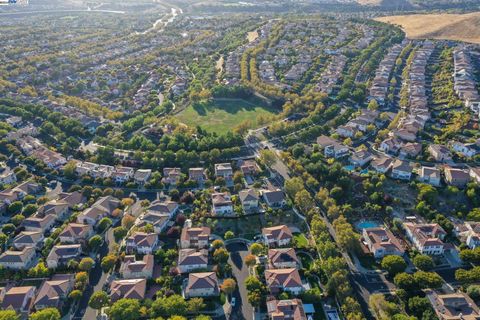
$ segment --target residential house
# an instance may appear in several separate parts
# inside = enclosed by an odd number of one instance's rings
[[[93,236],[93,228],[91,225],[85,224],[73,223],[69,223],[58,236],[61,243],[86,243],[89,238]]]
[[[151,233],[139,232],[137,231],[126,239],[126,249],[127,253],[151,254],[157,249],[159,243],[158,239],[158,235],[155,233]]]
[[[391,231],[385,228],[381,227],[375,227],[373,228],[364,228],[362,233],[363,239],[366,245],[375,258],[380,259],[387,255],[397,255],[402,256],[405,252],[405,250],[398,239],[395,237]]]
[[[275,189],[277,190],[263,190],[261,193],[263,198],[267,205],[271,208],[277,209],[278,208],[283,208],[286,204],[286,200],[284,192],[280,189]]]
[[[395,138],[388,138],[381,142],[381,143],[379,147],[380,150],[390,154],[397,154],[399,151],[402,145],[400,141],[399,141]]]
[[[241,190],[239,193],[239,198],[243,208],[245,212],[257,212],[259,208],[259,196],[257,192],[253,189],[247,189],[245,190]]]
[[[122,279],[112,281],[110,288],[110,298],[112,302],[114,302],[120,299],[129,299],[144,300],[146,291],[147,280],[143,278],[144,279]]]
[[[3,185],[9,185],[14,183],[18,181],[17,180],[15,172],[9,168],[8,168],[1,172],[0,175],[0,184]]]
[[[87,200],[84,195],[80,192],[78,191],[74,191],[76,192],[68,193],[60,193],[59,196],[59,200],[67,203],[68,205],[69,209],[82,209]]]
[[[112,176],[113,180],[117,183],[124,183],[130,180],[134,177],[135,171],[133,168],[129,167],[124,167],[120,166],[115,168],[115,170],[112,174]]]
[[[371,163],[371,167],[376,171],[384,174],[388,172],[391,168],[393,164],[393,162],[392,158],[388,157],[386,157],[380,156],[382,157],[374,158]]]
[[[471,167],[469,171],[470,176],[473,181],[480,184],[480,167]]]
[[[233,176],[233,171],[232,167],[230,163],[221,163],[219,164],[215,164],[215,176],[218,177],[222,177],[226,180],[232,180]]]
[[[449,167],[445,167],[444,171],[445,179],[446,183],[453,186],[460,187],[460,188],[465,187],[470,180],[470,175],[468,170],[453,168]]]
[[[301,300],[297,298],[293,299],[283,300],[273,300],[267,301],[267,305],[268,319],[271,320],[306,320],[308,319],[305,312],[303,304]]]
[[[259,168],[255,160],[246,160],[241,164],[240,169],[244,176],[256,176],[259,170]]]
[[[456,152],[465,157],[470,158],[480,153],[480,147],[478,144],[474,143],[465,144],[457,141],[454,141],[450,143],[452,150]]]
[[[280,226],[268,227],[262,229],[262,234],[264,238],[266,245],[271,246],[284,246],[289,245],[293,237],[291,230],[285,225],[278,225]]]
[[[181,234],[180,241],[180,248],[204,248],[208,247],[211,231],[209,227],[184,227]]]
[[[153,277],[154,265],[154,256],[150,254],[144,255],[142,260],[136,260],[135,255],[126,255],[120,267],[120,273],[124,279],[144,278],[149,279]]]
[[[217,278],[216,273],[212,272],[204,272],[200,273],[190,273],[188,279],[186,286],[184,290],[184,298],[202,297],[206,297],[217,296],[220,294],[218,282]]]
[[[24,319],[28,315],[33,305],[36,291],[36,288],[33,286],[24,286],[20,287],[13,287],[6,291],[1,302],[1,310],[13,310],[19,313],[24,315]]]
[[[282,291],[286,291],[291,293],[297,295],[304,291],[304,288],[297,268],[286,268],[284,269],[269,269],[265,270],[265,277],[267,286],[269,290],[272,294],[276,294]]]
[[[429,224],[419,224],[408,222],[403,224],[406,231],[407,236],[414,245],[422,254],[435,255],[439,255],[444,253],[445,249],[445,245],[442,240],[443,240],[446,234],[445,230],[439,225],[435,223]]]
[[[38,212],[37,214],[41,216],[49,215],[50,214],[54,215],[56,220],[59,221],[65,221],[70,213],[69,209],[69,205],[67,202],[60,200],[52,200],[39,207]]]
[[[269,249],[268,253],[269,269],[296,268],[300,267],[300,261],[297,256],[293,248],[280,248],[276,249]]]
[[[392,170],[391,174],[392,178],[404,180],[410,180],[412,175],[412,171],[413,169],[410,163],[411,162],[401,160],[396,158],[393,162],[392,166]]]
[[[415,143],[409,142],[401,146],[399,153],[400,156],[406,158],[406,157],[413,158],[417,157],[421,152],[422,150],[422,144],[418,143]]]
[[[189,180],[195,181],[198,183],[202,183],[206,180],[206,176],[204,168],[190,168],[189,171]]]
[[[180,249],[179,251],[177,267],[179,273],[189,273],[193,271],[202,269],[206,269],[208,265],[208,251],[204,249],[198,251],[195,249],[190,248],[188,249]]]
[[[438,162],[447,162],[452,161],[452,157],[450,151],[446,146],[437,144],[432,144],[430,145],[429,145],[427,150],[433,159]]]
[[[27,218],[22,222],[22,224],[26,231],[36,231],[44,233],[52,228],[55,223],[56,216],[52,214],[48,214],[44,216],[43,217],[35,215]]]
[[[212,194],[212,210],[215,215],[230,215],[234,213],[233,208],[233,202],[231,201],[231,197],[229,193],[227,192],[218,192]]]
[[[34,305],[36,310],[39,310],[47,308],[53,308],[60,309],[62,301],[68,298],[69,293],[73,290],[75,281],[73,274],[56,274],[52,276],[51,280],[45,280],[40,288],[36,297]]]
[[[140,186],[144,186],[149,180],[152,174],[152,170],[150,169],[137,169],[135,173],[133,178],[134,178],[135,183]]]
[[[111,215],[114,210],[119,207],[121,201],[111,196],[106,196],[99,199],[89,208],[80,213],[77,219],[78,222],[84,224],[89,224],[95,226],[103,218]]]
[[[440,171],[438,168],[434,167],[428,167],[422,166],[419,171],[418,174],[418,180],[424,183],[430,184],[437,187],[441,185],[441,176]]]
[[[69,244],[67,245],[55,245],[51,250],[46,260],[47,265],[49,269],[54,269],[60,266],[65,266],[70,260],[79,258],[82,252],[81,244]]]
[[[351,163],[356,167],[363,167],[373,160],[373,155],[368,151],[364,150],[360,150],[355,152],[350,156],[350,163]]]
[[[456,226],[454,230],[457,237],[463,242],[467,244],[470,249],[474,249],[480,246],[480,222],[467,221]]]
[[[152,213],[154,213],[168,216],[170,219],[173,218],[178,211],[179,209],[178,203],[177,203],[173,201],[166,201],[154,200],[149,206],[147,210],[147,212]]]
[[[0,255],[0,266],[1,266],[7,269],[22,270],[28,270],[33,263],[36,256],[35,249],[32,247],[25,247],[20,251],[14,251],[8,250],[4,252]]]
[[[317,143],[324,151],[324,155],[329,158],[332,157],[336,159],[341,158],[347,155],[348,155],[349,151],[348,147],[343,145],[334,139],[331,138],[326,136],[321,136],[317,138]]]
[[[26,247],[40,248],[42,244],[44,239],[44,237],[43,232],[39,231],[22,231],[14,238],[12,244],[14,248],[18,250],[22,250]]]
[[[480,309],[472,299],[465,293],[460,291],[455,293],[440,294],[435,291],[431,290],[427,292],[427,297],[435,311],[437,317],[441,320],[461,320],[459,319],[469,320],[480,319]]]
[[[177,185],[180,181],[182,177],[181,169],[179,168],[164,168],[163,170],[163,174],[164,178],[161,180],[166,184],[174,186]]]

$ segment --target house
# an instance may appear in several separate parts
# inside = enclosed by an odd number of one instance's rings
[[[59,221],[63,221],[66,220],[70,212],[69,209],[69,205],[67,202],[60,200],[53,200],[48,202],[41,206],[40,207],[37,214],[43,216],[51,214],[55,216],[55,220]]]
[[[464,292],[459,292],[448,294],[440,294],[435,291],[431,290],[427,292],[427,296],[439,320],[453,320],[462,319],[469,320],[480,319],[480,309],[472,299]]]
[[[126,239],[126,251],[129,253],[147,254],[151,254],[155,251],[158,246],[158,235],[155,233],[151,233],[139,232],[137,231]]]
[[[254,160],[246,160],[241,164],[240,169],[242,172],[244,176],[256,176],[259,170],[259,168],[257,164]]]
[[[49,269],[54,269],[58,267],[58,266],[62,266],[66,265],[69,261],[73,259],[77,259],[81,254],[82,250],[80,244],[69,244],[67,245],[55,245],[51,250],[46,260],[47,265]]]
[[[470,158],[480,153],[480,147],[479,145],[474,143],[466,144],[456,141],[454,141],[450,143],[452,150],[456,152],[465,157]]]
[[[267,301],[267,309],[269,320],[307,320],[303,304],[301,300],[297,298],[293,299],[283,300],[273,300]]]
[[[9,168],[8,168],[1,172],[0,175],[0,184],[3,185],[9,185],[14,183],[18,181],[17,180],[15,172]]]
[[[402,246],[399,240],[395,237],[391,231],[385,228],[381,227],[377,227],[373,228],[364,228],[362,236],[365,243],[369,250],[375,258],[380,259],[387,255],[397,255],[401,256],[405,253],[405,249]]]
[[[20,287],[13,287],[6,291],[5,295],[3,297],[3,301],[1,301],[1,310],[14,310],[18,313],[28,315],[33,305],[36,289],[34,286],[24,286]]]
[[[204,272],[200,273],[190,273],[188,279],[186,286],[184,290],[184,298],[203,297],[217,296],[220,294],[218,282],[217,278],[216,273],[212,272]]]
[[[129,167],[125,167],[119,166],[120,167],[116,167],[114,172],[112,173],[112,177],[115,182],[121,184],[126,182],[130,180],[134,177],[135,170],[133,168]]]
[[[217,215],[229,215],[234,213],[233,208],[233,202],[231,201],[231,197],[229,193],[227,192],[218,192],[212,194],[212,209],[214,214]]]
[[[161,180],[166,184],[174,186],[177,185],[180,181],[182,177],[181,169],[179,168],[164,168],[163,170],[163,174],[164,178]]]
[[[84,195],[80,192],[78,191],[74,191],[76,192],[68,193],[60,193],[59,196],[59,200],[60,200],[67,203],[70,210],[71,209],[81,209],[87,201],[87,200]]]
[[[120,273],[124,279],[144,278],[149,279],[153,277],[154,263],[154,256],[150,254],[144,255],[142,260],[136,260],[135,255],[126,255],[120,267]]]
[[[35,183],[31,181],[26,181],[13,188],[13,191],[19,194],[18,199],[22,199],[27,195],[37,195],[42,192],[44,188],[39,184]]]
[[[103,218],[111,215],[114,210],[120,206],[120,201],[112,196],[106,196],[99,199],[89,208],[80,213],[77,218],[77,222],[84,224],[89,224],[94,226]]]
[[[397,154],[399,151],[401,147],[401,143],[395,138],[388,138],[381,142],[381,143],[379,147],[380,150],[390,154]]]
[[[205,171],[204,168],[190,168],[189,171],[189,180],[195,181],[199,183],[203,183],[206,179]]]
[[[22,231],[14,238],[12,244],[14,248],[18,250],[22,250],[26,247],[40,248],[42,244],[44,239],[44,237],[43,232],[39,231]]]
[[[361,150],[354,152],[350,157],[350,163],[351,163],[356,167],[362,167],[369,163],[373,159],[373,155],[369,152],[365,150]]]
[[[379,158],[374,158],[371,163],[371,167],[376,171],[384,174],[388,172],[391,169],[393,162],[392,158],[388,157],[377,157]]]
[[[51,280],[45,280],[40,288],[36,297],[34,305],[36,310],[47,308],[55,308],[60,309],[62,301],[68,298],[69,293],[73,290],[75,281],[73,274],[54,274]]]
[[[441,176],[440,171],[438,168],[434,167],[428,167],[422,166],[419,171],[418,174],[418,180],[424,183],[430,184],[437,187],[441,185]]]
[[[470,175],[468,170],[453,168],[449,167],[445,167],[444,171],[445,179],[446,183],[453,186],[460,187],[460,188],[465,187],[470,180]]]
[[[456,235],[461,241],[466,243],[469,248],[474,249],[480,246],[480,222],[467,221],[456,226],[454,231]]]
[[[110,298],[112,302],[114,302],[120,299],[132,299],[143,300],[145,297],[147,281],[146,279],[122,279],[120,280],[116,280],[112,281],[110,288]]]
[[[336,133],[341,137],[350,138],[354,137],[355,135],[358,131],[359,130],[355,127],[347,124],[348,125],[344,125],[340,126],[336,129]]]
[[[291,293],[297,295],[304,291],[304,288],[298,270],[295,268],[287,268],[283,269],[269,269],[265,270],[265,277],[267,286],[269,290],[272,294],[276,294],[282,291],[286,291]]]
[[[37,215],[26,218],[22,223],[22,224],[26,231],[38,231],[44,233],[52,228],[55,222],[56,216],[52,214],[49,214],[42,217],[38,216]]]
[[[278,225],[280,226],[268,227],[262,229],[262,234],[266,245],[271,246],[284,246],[290,244],[293,237],[290,229],[285,225]]]
[[[134,181],[137,185],[142,186],[146,184],[149,180],[152,174],[152,170],[150,169],[138,169],[135,173],[133,177]]]
[[[317,143],[324,151],[324,155],[327,157],[332,157],[337,159],[346,156],[349,152],[349,151],[348,147],[343,145],[334,139],[331,138],[326,136],[321,136],[317,138]]]
[[[247,189],[245,190],[241,190],[239,193],[239,198],[243,208],[245,212],[257,212],[259,208],[259,196],[257,192],[253,189]]]
[[[286,204],[286,200],[285,195],[283,191],[279,189],[275,189],[277,190],[263,190],[261,193],[264,200],[269,207],[274,209],[279,208],[283,208]]]
[[[480,184],[480,167],[471,167],[469,173],[472,180]]]
[[[208,247],[211,231],[209,227],[184,227],[181,234],[180,241],[180,247],[183,248],[199,248],[197,249]]]
[[[1,266],[7,269],[22,270],[27,270],[32,265],[34,260],[36,256],[35,249],[32,247],[25,247],[20,251],[14,251],[8,250],[4,252],[0,255],[0,266]]]
[[[432,144],[430,145],[429,145],[427,150],[433,159],[438,162],[447,162],[452,161],[452,157],[450,151],[446,146],[437,144]]]
[[[139,218],[136,223],[137,226],[144,226],[148,224],[152,225],[156,234],[160,234],[165,231],[171,221],[169,216],[164,214],[162,214],[155,212],[150,212],[148,211],[140,217]]]
[[[292,268],[296,268],[300,266],[300,261],[297,256],[293,248],[279,248],[277,249],[269,249],[268,254],[269,268],[274,269]]]
[[[218,177],[222,177],[226,180],[231,180],[233,177],[233,171],[232,167],[230,163],[221,163],[219,164],[215,164],[214,169],[215,167],[215,176]]]
[[[85,243],[94,234],[92,225],[85,224],[73,223],[69,223],[58,236],[61,243]]]
[[[422,149],[422,144],[418,143],[417,143],[408,142],[401,147],[399,153],[400,156],[405,158],[406,157],[414,158],[416,157],[421,153]]]
[[[410,180],[411,178],[413,168],[412,167],[408,161],[404,161],[399,159],[395,159],[392,164],[392,170],[391,174],[392,178],[404,180]]]
[[[178,203],[177,203],[173,201],[164,201],[156,200],[151,203],[147,209],[147,212],[152,213],[168,216],[170,219],[174,217],[174,215],[178,212],[179,208]]]
[[[202,269],[206,269],[208,265],[208,251],[204,249],[198,251],[195,249],[188,248],[190,249],[180,249],[179,251],[177,267],[179,273],[189,273],[196,270]]]
[[[445,230],[439,225],[435,223],[429,224],[419,224],[408,222],[403,224],[406,231],[407,236],[414,245],[422,254],[435,255],[439,255],[444,253],[445,249],[445,245],[442,240],[443,240],[446,234]]]

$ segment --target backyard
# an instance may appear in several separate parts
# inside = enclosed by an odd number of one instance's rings
[[[269,118],[276,114],[275,109],[264,107],[257,103],[239,99],[216,99],[208,103],[201,103],[193,104],[175,116],[179,121],[194,127],[198,125],[210,132],[220,133],[219,134],[228,132],[243,122],[248,121],[251,129],[259,126],[259,118]]]

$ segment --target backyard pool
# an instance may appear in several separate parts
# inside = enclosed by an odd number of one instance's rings
[[[359,230],[362,230],[368,228],[372,228],[380,226],[380,223],[376,221],[370,220],[365,220],[361,221],[356,224],[356,228]]]
[[[355,166],[351,165],[346,165],[348,166],[344,166],[344,168],[346,171],[350,172],[355,170]]]

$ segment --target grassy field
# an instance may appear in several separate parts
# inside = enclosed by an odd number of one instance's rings
[[[406,33],[408,38],[415,39],[432,39],[455,40],[480,44],[480,12],[465,14],[421,14],[381,17],[374,20],[401,26]]]
[[[275,115],[276,111],[241,99],[219,99],[214,101],[207,105],[191,105],[183,111],[176,115],[176,118],[189,126],[195,126],[199,125],[206,130],[210,132],[223,133],[230,131],[239,124],[246,120],[250,121],[252,128],[258,127],[258,121],[259,116],[270,116]]]

